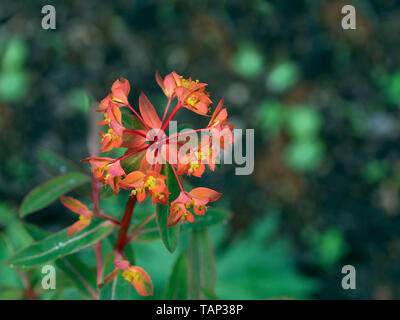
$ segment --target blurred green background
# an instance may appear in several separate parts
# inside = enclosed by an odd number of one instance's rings
[[[229,224],[210,229],[216,253],[218,278],[216,294],[225,299],[261,299],[281,297],[325,299],[400,299],[400,257],[399,218],[400,164],[399,158],[400,112],[400,4],[394,0],[331,1],[313,0],[267,0],[137,1],[130,0],[98,1],[40,1],[30,2],[17,0],[0,3],[0,240],[0,261],[25,241],[17,216],[17,207],[26,193],[50,176],[37,160],[37,149],[47,149],[77,162],[88,155],[89,109],[107,94],[115,78],[126,77],[132,84],[131,102],[136,106],[138,94],[142,91],[161,109],[165,100],[154,79],[156,69],[163,75],[173,71],[207,82],[214,103],[224,96],[230,117],[236,128],[255,128],[255,170],[251,176],[235,176],[232,164],[223,166],[214,174],[205,173],[203,183],[225,193],[220,202],[233,212],[233,218]],[[160,298],[174,259],[159,242],[135,246],[137,260],[148,271],[156,285],[155,297]],[[52,232],[66,227],[76,218],[56,203],[26,219]],[[357,9],[357,30],[341,29],[341,7],[351,2]],[[57,15],[57,30],[41,29],[41,7],[47,4],[55,5]],[[347,264],[355,265],[357,273],[357,290],[343,290],[341,268]],[[0,287],[11,289],[22,285],[14,271],[2,265],[0,269]],[[88,250],[80,253],[87,266],[93,267],[93,252]],[[62,296],[77,300],[81,295],[67,286]],[[120,202],[110,199],[105,204],[113,210],[122,211]],[[194,127],[198,117],[183,111],[180,119],[191,119]],[[0,297],[19,297],[5,291]],[[55,298],[57,293],[48,293],[45,298]]]

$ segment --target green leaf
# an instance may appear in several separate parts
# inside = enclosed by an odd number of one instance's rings
[[[5,226],[5,231],[7,235],[7,241],[10,245],[11,253],[15,249],[19,249],[28,245],[32,242],[32,237],[28,234],[23,226],[22,222],[18,219],[18,215],[14,211],[14,209],[7,205],[0,203],[0,226],[3,225]]]
[[[120,273],[106,286],[101,290],[100,299],[101,300],[131,300],[130,296],[134,290],[133,286],[127,281],[123,278],[122,274]]]
[[[76,255],[70,255],[56,261],[55,263],[58,268],[61,269],[68,278],[76,287],[80,291],[87,296],[92,297],[95,295],[96,287],[96,282],[95,273],[84,264],[79,259]]]
[[[135,241],[142,242],[151,242],[160,239],[160,232],[155,219],[151,221],[145,226],[141,229],[139,234],[135,237]],[[139,222],[138,222],[132,230],[134,232],[137,228],[145,219],[143,219]]]
[[[76,288],[80,290],[85,295],[92,296],[96,289],[96,281],[95,274],[89,269],[78,259],[76,255],[70,255],[56,261],[55,263],[58,268],[62,270],[67,277],[75,284]],[[26,223],[25,228],[27,231],[35,241],[39,241],[49,236],[50,233],[34,225]]]
[[[145,152],[144,151],[135,154],[121,161],[121,165],[125,172],[128,174],[134,171],[139,169],[141,162],[145,154]]]
[[[157,222],[160,232],[161,238],[164,244],[168,251],[174,252],[176,248],[178,243],[179,229],[179,224],[173,227],[169,228],[167,226],[167,222],[169,215],[169,209],[172,201],[173,201],[179,196],[180,190],[179,185],[173,172],[171,166],[167,163],[163,168],[162,173],[167,176],[166,182],[168,189],[170,193],[169,196],[168,205],[156,204],[156,218]]]
[[[25,295],[25,291],[23,289],[7,287],[0,286],[0,300],[19,300],[23,299]]]
[[[231,216],[231,212],[225,209],[209,208],[204,215],[200,216],[196,215],[194,223],[185,223],[181,225],[181,232],[186,232],[186,231],[203,229],[204,228],[221,224],[227,221]]]
[[[107,184],[108,185],[102,185],[101,189],[100,190],[100,198],[103,199],[109,198],[113,196],[114,196],[114,192],[111,187]]]
[[[17,252],[5,262],[12,267],[30,267],[38,265],[72,254],[92,245],[96,242],[107,236],[111,233],[113,227],[110,223],[97,220],[92,222],[91,225],[80,232],[68,238],[67,235],[68,228],[34,243],[29,246],[22,249]]]
[[[130,110],[126,108],[121,108],[122,118],[122,124],[125,128],[133,130],[145,130],[145,128],[138,118],[132,114]]]
[[[64,174],[70,172],[78,172],[82,169],[71,161],[53,152],[43,149],[37,149],[37,157],[40,162],[45,168],[47,171],[53,175],[57,175]]]
[[[225,209],[212,208],[207,210],[205,215],[201,216],[195,216],[195,223],[182,223],[180,227],[180,233],[188,232],[188,231],[201,229],[206,227],[210,227],[222,224],[226,222],[231,216],[231,212]],[[134,241],[141,242],[151,242],[160,239],[160,232],[158,228],[155,220],[151,220],[146,226],[142,228],[139,234],[135,237]],[[136,222],[130,233],[135,231],[136,229],[146,218],[143,218],[141,221]]]
[[[164,299],[169,300],[186,300],[188,297],[188,262],[186,257],[183,251],[176,260],[169,278],[164,297]]]
[[[9,243],[7,234],[0,233],[0,276],[1,274],[0,281],[0,287],[6,287],[23,289],[24,287],[23,283],[20,278],[16,270],[11,268],[3,263],[9,256],[12,251],[12,245]]]
[[[208,289],[203,287],[201,287],[201,290],[205,297],[209,300],[219,300],[219,298],[214,294],[216,293],[214,293]]]
[[[29,214],[39,210],[47,206],[56,200],[60,196],[77,187],[85,183],[89,182],[89,178],[83,173],[74,172],[58,176],[38,186],[29,193],[24,199],[21,205],[20,210],[20,216],[23,217]]]
[[[207,229],[202,229],[200,230],[193,230],[191,236],[189,246],[189,287],[190,299],[201,299],[205,297],[204,293],[201,291],[201,287],[213,292],[215,291],[216,273],[216,267],[214,254],[211,241],[209,237]]]

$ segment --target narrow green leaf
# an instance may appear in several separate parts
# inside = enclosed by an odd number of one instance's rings
[[[145,154],[144,150],[143,152],[139,152],[121,161],[121,165],[125,172],[128,174],[136,170],[139,170],[141,162]]]
[[[132,293],[133,287],[130,283],[123,278],[121,273],[120,273],[108,284],[103,288],[101,290],[99,299],[102,300],[130,300],[130,297]]]
[[[95,274],[90,270],[78,259],[76,255],[70,255],[56,261],[55,263],[57,267],[61,269],[64,273],[76,286],[82,293],[92,297],[96,288],[96,281]],[[49,236],[50,233],[34,225],[26,223],[25,228],[27,231],[35,241],[39,241]]]
[[[23,289],[7,287],[0,286],[0,300],[19,300],[23,299],[25,295],[25,291]]]
[[[132,114],[130,110],[125,108],[121,108],[122,118],[122,124],[125,128],[133,130],[145,130],[145,128],[138,118]]]
[[[231,216],[230,211],[223,209],[213,208],[209,208],[211,209],[207,209],[206,213],[202,216],[196,215],[194,223],[183,223],[180,230],[183,232],[193,230],[197,230],[212,226],[221,224],[227,221]]]
[[[20,210],[20,216],[23,217],[29,214],[39,210],[47,206],[56,200],[60,196],[77,187],[85,183],[89,182],[89,178],[83,173],[74,172],[58,176],[38,186],[29,193],[24,199],[21,205]]]
[[[157,225],[157,223],[155,219],[151,220],[146,226],[143,227],[135,238],[135,241],[140,242],[152,242],[160,239],[160,231]],[[134,232],[140,224],[141,222],[145,220],[146,219],[142,219],[142,221],[137,224],[137,226],[131,230]]]
[[[64,174],[70,172],[78,172],[82,169],[73,162],[68,159],[53,152],[43,149],[37,149],[37,157],[41,164],[45,167],[47,171],[53,175],[57,175]]]
[[[178,257],[175,262],[171,272],[165,292],[164,299],[169,300],[186,300],[188,297],[188,262],[186,257],[183,251]]]
[[[188,232],[195,229],[197,230],[202,228],[215,226],[226,222],[231,216],[230,211],[223,209],[211,208],[207,210],[205,215],[201,216],[195,216],[195,223],[182,223],[180,227],[180,233]],[[134,241],[141,242],[151,242],[160,239],[160,232],[155,221],[153,220],[141,229],[140,233],[135,237]],[[140,225],[141,221],[140,221],[135,224]],[[137,228],[133,228],[132,231],[133,231]]]
[[[201,289],[201,288],[205,288],[212,292],[215,292],[216,270],[215,259],[211,241],[209,237],[207,229],[203,229],[199,230],[193,230],[191,236],[189,246],[189,291],[191,299],[203,299],[205,296]]]
[[[108,185],[102,185],[101,189],[100,190],[100,198],[102,199],[106,199],[111,197],[114,196],[114,192],[111,187],[107,184]]]
[[[7,233],[7,241],[10,245],[11,252],[14,252],[15,249],[19,249],[28,245],[32,242],[32,238],[26,231],[24,227],[22,222],[18,218],[18,216],[14,210],[14,209],[7,205],[0,203],[0,226],[4,224],[5,230],[6,235]]]
[[[161,238],[164,244],[168,251],[174,252],[176,248],[178,243],[179,229],[179,224],[173,227],[169,228],[167,227],[167,223],[169,215],[169,210],[171,202],[175,200],[179,196],[180,190],[179,185],[173,172],[170,165],[168,163],[163,167],[162,174],[166,174],[167,178],[166,181],[169,192],[170,192],[169,197],[168,205],[156,204],[156,218],[157,222],[160,232]]]
[[[201,290],[205,297],[209,300],[219,300],[219,298],[214,294],[216,293],[214,293],[208,289],[203,287],[201,287]]]
[[[68,229],[65,229],[57,233],[32,244],[18,251],[10,258],[5,262],[12,267],[29,267],[38,265],[72,254],[89,246],[108,235],[112,231],[113,227],[110,223],[97,220],[92,222],[91,225],[80,232],[68,238],[67,233]]]
[[[57,267],[61,269],[68,278],[76,287],[79,290],[84,294],[90,297],[94,297],[96,290],[96,279],[95,277],[96,273],[89,269],[87,267],[84,263],[80,261],[76,255],[70,255],[56,261],[55,263]]]

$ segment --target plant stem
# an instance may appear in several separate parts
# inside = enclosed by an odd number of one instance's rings
[[[150,216],[141,224],[138,227],[135,231],[133,231],[131,235],[129,235],[126,242],[128,243],[134,239],[146,225],[156,217],[156,213],[155,213]]]
[[[136,196],[130,196],[127,203],[125,210],[124,215],[121,222],[121,226],[119,232],[115,248],[117,252],[122,252],[123,249],[126,243],[126,239],[127,233],[129,227],[133,212],[133,210],[137,200]]]
[[[138,135],[142,137],[146,138],[146,134],[143,133],[138,130],[130,129],[125,129],[126,132],[130,132]]]
[[[96,242],[94,246],[94,248],[96,259],[97,281],[97,286],[102,280],[103,269],[102,256],[102,244],[101,240],[97,242]],[[103,217],[102,215],[98,214],[99,208],[99,185],[97,179],[92,174],[92,197],[94,216],[101,217],[106,219],[109,220],[109,218],[107,217]]]
[[[120,226],[122,224],[119,221],[111,217],[101,214],[93,214],[94,217],[97,217],[101,219],[107,220],[115,224],[116,225]]]
[[[28,300],[36,300],[37,298],[36,294],[33,292],[28,275],[24,272],[22,272],[18,269],[17,268],[17,272],[19,276],[20,277],[25,289],[25,293]]]
[[[128,107],[135,115],[137,117],[147,130],[150,128],[146,125],[146,124],[142,118],[130,104],[127,105]]]
[[[163,125],[162,127],[162,131],[166,132],[165,131],[167,127],[168,127],[169,123],[182,106],[182,105],[179,101],[176,106],[174,108],[170,115],[169,115],[167,119]]]
[[[125,155],[113,160],[109,163],[113,163],[117,161],[121,161],[135,154],[145,150],[149,148],[150,145],[146,145],[145,147],[135,150]]]
[[[97,179],[92,174],[92,183],[91,181],[92,187],[92,194],[93,210],[96,214],[98,212],[99,208],[99,188]]]
[[[97,242],[94,247],[95,251],[96,260],[97,272],[97,287],[102,281],[103,270],[102,255],[102,242],[101,240]]]
[[[200,129],[192,130],[184,132],[180,132],[175,134],[168,137],[168,136],[158,142],[160,143],[165,141],[165,143],[169,143],[169,141],[173,139],[177,139],[182,135],[187,136],[189,134],[200,132],[207,131],[208,129],[207,128],[203,129]]]
[[[178,175],[176,171],[171,164],[170,167],[172,170],[174,174],[179,186],[181,191],[184,191],[184,189],[182,185]]]
[[[163,123],[167,114],[168,110],[173,99],[174,98],[169,98],[168,102],[163,115],[161,122]]]

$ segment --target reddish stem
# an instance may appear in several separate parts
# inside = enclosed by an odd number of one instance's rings
[[[137,200],[136,196],[130,196],[127,203],[125,210],[124,215],[121,222],[121,226],[119,232],[115,248],[117,252],[122,252],[123,249],[126,243],[126,239],[127,233],[129,227],[133,212],[133,210]]]
[[[115,159],[109,163],[113,163],[117,161],[121,161],[135,154],[145,150],[149,148],[150,145],[146,145],[145,147],[135,150],[125,155]]]
[[[177,133],[168,137],[168,136],[162,140],[159,141],[160,143],[164,141],[165,139],[165,143],[170,143],[168,142],[172,139],[176,139],[179,138],[180,135],[185,135],[197,132],[207,131],[209,129],[205,128],[202,128],[204,129],[195,129],[190,131]]]
[[[184,189],[182,185],[178,175],[176,171],[171,164],[170,166],[175,176],[181,191],[184,191]]]
[[[96,214],[98,212],[99,208],[99,187],[97,179],[92,174],[92,194],[93,210]]]
[[[167,114],[168,110],[173,99],[174,98],[169,98],[168,102],[163,115],[161,122],[163,123]]]
[[[146,129],[150,129],[149,128],[141,117],[133,107],[129,104],[127,105],[128,107],[136,116],[145,127]]]
[[[163,125],[162,127],[162,131],[166,132],[165,131],[167,127],[168,127],[169,123],[182,106],[182,105],[179,101],[176,106],[174,108],[170,115],[169,115],[167,119]]]
[[[140,225],[138,227],[135,231],[133,231],[131,235],[129,235],[126,242],[128,243],[134,239],[147,224],[155,218],[156,214],[155,213],[150,216]]]
[[[18,269],[17,268],[17,272],[21,279],[23,283],[25,289],[25,293],[27,297],[28,300],[35,300],[38,298],[32,289],[28,275],[26,273],[22,272]]]
[[[120,226],[122,224],[119,221],[111,217],[101,214],[93,214],[94,217],[98,217],[98,218],[110,221],[116,225]]]
[[[130,129],[126,129],[123,131],[134,133],[142,137],[146,138],[146,134],[143,133],[137,130]]]
[[[102,281],[103,270],[102,255],[102,242],[101,240],[97,242],[94,247],[95,251],[96,258],[97,274],[97,285],[99,285]]]

